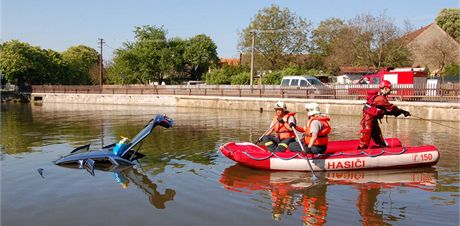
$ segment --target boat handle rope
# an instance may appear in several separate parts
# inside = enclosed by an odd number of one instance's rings
[[[298,156],[301,158],[303,158],[297,153],[291,157],[289,158],[282,158],[277,155],[274,153],[273,152],[273,156],[274,156],[280,159],[285,160],[289,160],[294,158]]]
[[[405,153],[407,150],[406,146],[405,148],[404,146],[400,152],[391,152],[384,149],[382,149],[379,153],[373,154],[368,153],[364,151],[362,151],[359,153],[354,154],[350,154],[342,152],[335,154],[317,154],[316,159],[322,156],[332,157],[333,156],[342,156],[340,155],[349,156],[353,156],[362,155],[362,154],[373,158],[381,155],[385,153],[393,155],[399,155]],[[298,157],[302,159],[309,159],[309,158],[305,156],[305,157],[302,156],[298,153],[288,158],[283,158],[279,156],[272,152],[267,156],[266,157],[258,158],[251,155],[245,150],[243,150],[242,153],[254,160],[260,161],[265,160],[274,156],[279,159],[284,160],[290,160],[295,158]],[[311,159],[315,158],[313,154]]]
[[[273,156],[273,153],[269,153],[271,154],[267,156],[262,158],[257,158],[249,154],[247,151],[244,150],[241,152],[250,158],[254,160],[260,161],[265,160]]]
[[[241,152],[250,158],[254,160],[259,160],[257,161],[265,160],[272,157],[273,156],[274,156],[279,159],[284,160],[290,160],[296,158],[296,157],[303,158],[303,157],[298,154],[300,153],[297,153],[294,155],[288,158],[283,158],[279,156],[272,152],[268,156],[260,158],[257,158],[251,155],[246,151],[243,151]]]
[[[350,154],[341,152],[336,154],[319,154],[317,155],[318,157],[323,156],[331,157],[332,156],[339,156],[343,155],[348,156],[354,156],[363,154],[364,155],[371,157],[376,157],[381,155],[385,153],[387,153],[393,155],[399,155],[405,153],[407,150],[406,146],[405,148],[404,146],[400,152],[391,152],[384,149],[382,149],[380,153],[375,154],[371,154],[363,150],[359,153],[354,154]]]

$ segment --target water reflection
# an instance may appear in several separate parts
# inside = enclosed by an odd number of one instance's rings
[[[145,173],[143,168],[139,165],[129,166],[118,166],[110,164],[99,164],[93,168],[97,171],[111,172],[113,173],[113,177],[116,182],[122,189],[126,189],[131,186],[135,186],[141,190],[145,194],[146,194],[149,201],[155,208],[160,209],[165,209],[166,207],[165,203],[173,200],[176,194],[175,190],[168,188],[165,189],[164,193],[161,193],[157,190],[158,188],[157,184],[152,181]],[[79,169],[78,165],[63,165],[55,167],[63,167],[71,169]],[[91,174],[91,173],[87,175],[89,176],[91,175],[95,176],[98,174]]]
[[[120,184],[122,188],[127,188],[132,184],[139,188],[142,192],[148,196],[149,201],[155,208],[160,209],[166,209],[165,203],[173,200],[176,194],[175,190],[169,188],[165,189],[163,194],[157,191],[158,186],[150,180],[148,176],[144,174],[140,168],[135,169],[134,167],[129,167],[120,171],[114,171],[113,173],[114,177],[118,184]]]
[[[326,223],[329,210],[328,193],[328,186],[341,185],[350,187],[358,193],[356,200],[356,207],[359,213],[363,225],[384,225],[391,221],[395,221],[405,218],[404,207],[394,207],[389,211],[383,211],[387,204],[392,207],[392,203],[386,203],[379,201],[378,197],[383,194],[382,190],[401,187],[407,187],[411,189],[419,189],[432,192],[436,187],[437,173],[433,168],[425,168],[397,170],[353,171],[334,171],[317,173],[321,180],[313,182],[310,174],[305,172],[279,172],[255,170],[236,164],[224,170],[219,181],[226,189],[234,192],[251,193],[258,191],[268,191],[272,202],[272,218],[278,221],[299,209],[302,214],[301,219],[305,225],[322,225]],[[346,193],[342,196],[350,198],[350,194]]]

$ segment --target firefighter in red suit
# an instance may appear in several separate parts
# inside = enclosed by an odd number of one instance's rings
[[[384,115],[392,115],[396,117],[402,114],[406,117],[411,115],[408,111],[401,109],[392,104],[388,102],[387,96],[391,91],[392,86],[390,82],[384,79],[379,85],[379,90],[369,91],[366,104],[363,109],[363,117],[360,123],[361,127],[361,136],[359,145],[357,149],[364,149],[369,147],[370,142],[371,138],[377,146],[386,147],[387,145],[382,135],[378,120],[383,118]]]

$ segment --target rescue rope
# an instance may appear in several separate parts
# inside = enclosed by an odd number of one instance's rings
[[[336,153],[320,154],[316,154],[315,158],[315,154],[313,154],[311,159],[317,159],[324,156],[328,157],[345,156],[353,156],[364,155],[372,158],[377,157],[386,153],[386,154],[395,155],[400,155],[406,152],[407,148],[403,147],[401,151],[399,152],[392,152],[388,151],[383,148],[382,148],[380,152],[375,154],[372,154],[363,150],[357,153],[348,153],[340,152]],[[287,158],[283,158],[277,155],[273,152],[270,152],[269,156],[259,158],[255,157],[250,154],[245,150],[243,150],[242,153],[254,160],[260,161],[268,159],[272,157],[273,156],[279,159],[284,160],[289,160],[293,159],[297,157],[303,159],[309,159],[308,157],[304,156],[303,156],[298,153]]]

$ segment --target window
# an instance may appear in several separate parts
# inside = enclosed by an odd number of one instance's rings
[[[288,79],[283,79],[282,82],[281,86],[289,86],[289,84],[290,80]]]
[[[308,84],[306,80],[301,80],[300,83],[300,87],[304,87],[308,86]]]
[[[321,85],[322,84],[320,80],[312,78],[308,78],[310,79],[307,79],[310,84],[313,85]]]
[[[380,77],[373,77],[372,80],[371,84],[379,84],[380,82]]]
[[[299,79],[293,79],[291,82],[291,86],[298,86],[299,83]]]

